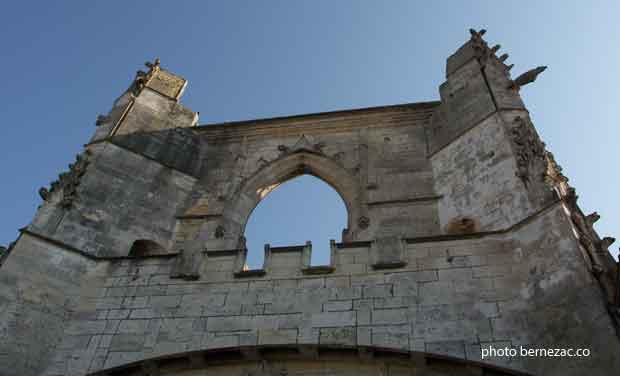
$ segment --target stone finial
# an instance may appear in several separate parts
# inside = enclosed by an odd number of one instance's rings
[[[510,85],[509,84],[509,89],[519,90],[521,87],[533,82],[536,80],[537,76],[548,68],[545,66],[540,66],[530,70],[522,74],[512,81]]]
[[[499,57],[499,61],[502,62],[504,62],[508,59],[509,55],[510,54],[505,53],[503,54]]]
[[[481,39],[482,37],[486,32],[485,28],[478,31],[474,30],[476,29],[471,28],[470,30],[469,28],[470,35],[471,33],[472,38],[479,38]]]
[[[600,215],[596,212],[590,213],[592,214],[587,215],[585,219],[586,219],[587,223],[591,226],[600,219]]]
[[[471,36],[470,41],[475,51],[478,58],[487,57],[489,49],[487,44],[482,37],[486,32],[486,30],[482,29],[479,32],[474,29],[469,29]]]
[[[495,54],[501,47],[502,46],[498,44],[494,46],[491,49],[491,53]]]
[[[137,71],[133,82],[129,89],[134,96],[138,96],[149,80],[154,74],[160,71],[160,59],[156,57],[153,63],[149,62],[145,62],[145,66],[150,70],[147,72],[140,70]]]
[[[145,62],[145,66],[149,68],[150,72],[149,72],[150,74],[153,70],[157,70],[160,69],[160,60],[159,58],[155,58],[152,64],[150,61]]]

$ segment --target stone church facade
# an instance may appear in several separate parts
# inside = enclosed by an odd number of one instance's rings
[[[39,191],[43,201],[31,223],[23,229],[17,241],[2,250],[0,273],[0,375],[239,375],[610,375],[620,369],[619,268],[607,249],[614,238],[600,237],[592,227],[599,215],[581,212],[576,193],[535,131],[518,91],[536,79],[543,66],[512,79],[505,55],[497,56],[498,47],[489,47],[480,33],[471,29],[471,38],[448,58],[439,101],[198,126],[198,114],[178,103],[187,81],[161,67],[158,60],[147,64],[148,72],[139,72],[131,87],[116,100],[108,115],[98,117],[95,134],[60,179]],[[251,212],[266,195],[284,181],[308,173],[328,182],[339,194],[347,207],[348,222],[341,239],[331,241],[330,265],[310,265],[312,243],[266,248],[262,269],[247,269],[244,229]],[[589,357],[481,357],[481,349],[490,348],[588,348]]]

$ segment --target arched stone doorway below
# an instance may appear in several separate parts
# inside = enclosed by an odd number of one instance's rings
[[[434,354],[368,347],[339,347],[302,345],[271,346],[239,347],[190,352],[149,359],[89,374],[89,376],[217,376],[221,375],[234,376],[392,376],[446,376],[459,375],[528,376],[529,374],[481,363]]]

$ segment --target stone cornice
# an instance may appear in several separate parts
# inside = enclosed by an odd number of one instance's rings
[[[326,112],[259,119],[217,123],[200,125],[191,129],[202,136],[217,138],[230,138],[246,136],[256,136],[273,134],[275,128],[279,134],[286,133],[310,133],[318,131],[322,133],[333,131],[341,132],[352,129],[368,126],[369,116],[376,115],[378,118],[388,113],[402,113],[409,117],[414,116],[412,120],[427,121],[440,103],[439,101],[405,104]],[[381,127],[380,122],[372,127]],[[351,121],[346,124],[346,120]]]
[[[558,198],[541,209],[509,227],[502,229],[490,231],[485,231],[466,234],[442,234],[411,238],[403,238],[403,241],[409,244],[438,242],[462,240],[477,239],[489,236],[502,235],[518,230],[563,202]],[[108,261],[130,259],[155,258],[170,258],[178,255],[178,252],[172,252],[160,255],[156,255],[140,257],[122,256],[96,256],[60,241],[26,228],[21,228],[20,232],[34,237],[69,251],[93,260]],[[370,247],[372,241],[361,241],[357,242],[350,242],[334,243],[338,249],[362,247]],[[206,251],[215,254],[228,255],[240,251],[237,249],[219,249]],[[279,248],[292,249],[303,248],[303,246],[288,246]]]

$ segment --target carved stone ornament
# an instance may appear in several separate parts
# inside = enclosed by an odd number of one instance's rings
[[[537,164],[544,169],[545,163],[545,154],[544,143],[542,143],[533,129],[529,125],[526,120],[520,117],[516,117],[513,121],[517,124],[511,130],[511,137],[515,145],[516,150],[517,170],[515,174],[520,178],[527,187],[531,180],[531,172],[536,170],[538,166],[534,166]]]
[[[545,153],[545,157],[547,164],[547,169],[545,175],[545,180],[550,186],[555,187],[568,182],[568,178],[565,177],[562,173],[562,168],[555,160],[554,156],[551,152],[547,151]]]
[[[104,115],[98,115],[95,124],[97,126],[99,126],[109,121],[110,119],[108,116]]]
[[[493,49],[489,48],[487,42],[483,39],[483,35],[487,32],[484,28],[479,31],[472,29],[470,29],[471,36],[470,41],[474,50],[475,55],[481,65],[484,66],[491,56],[493,56],[495,51]],[[499,46],[496,46],[497,50],[499,49]]]
[[[533,82],[536,80],[537,76],[548,68],[545,66],[540,66],[530,70],[522,74],[510,83],[509,89],[519,90],[521,87]]]
[[[289,147],[285,145],[278,145],[278,151],[280,151],[281,155],[285,155],[303,151],[314,153],[323,154],[322,148],[326,145],[324,143],[320,142],[313,144],[303,133],[300,137],[292,147]]]
[[[487,43],[483,38],[486,32],[484,29],[477,31],[474,29],[469,29],[471,35],[470,42],[474,52],[474,54],[480,65],[483,67],[490,61],[494,61],[504,68],[507,75],[513,65],[506,65],[505,62],[509,56],[508,54],[503,54],[497,58],[496,54],[502,46],[498,44],[490,48]]]
[[[608,251],[609,246],[614,243],[616,239],[612,237],[603,237],[605,238],[601,239],[600,246],[600,250],[603,251]]]
[[[47,188],[40,188],[38,192],[41,197],[44,201],[49,201],[53,194],[57,192],[62,192],[62,197],[59,202],[60,207],[67,209],[70,208],[77,197],[77,187],[79,186],[81,178],[85,173],[89,163],[88,156],[90,155],[90,151],[86,150],[85,152],[76,156],[76,161],[69,165],[69,171],[61,173],[58,180],[51,183],[49,191]]]
[[[593,212],[585,217],[587,223],[591,226],[600,219],[600,215],[596,212]]]
[[[143,89],[147,84],[150,79],[160,70],[160,59],[156,58],[153,63],[149,62],[145,62],[145,66],[149,68],[149,72],[145,72],[140,70],[137,71],[133,82],[128,90],[135,96],[138,96]]]
[[[370,224],[370,220],[369,218],[365,216],[362,216],[358,218],[358,226],[360,229],[364,229],[368,228]]]

